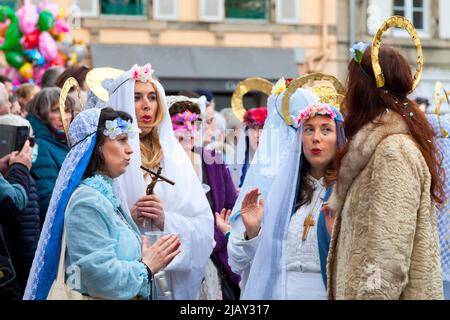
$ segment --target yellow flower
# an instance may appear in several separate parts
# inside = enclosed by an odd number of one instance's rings
[[[284,77],[280,79],[279,79],[272,89],[272,95],[280,95],[285,89],[286,91],[286,82],[284,78]]]

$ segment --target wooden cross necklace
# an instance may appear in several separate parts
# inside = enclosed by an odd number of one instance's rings
[[[314,214],[316,210],[316,206],[319,199],[321,198],[320,195],[321,192],[319,192],[318,196],[315,201],[314,204],[310,210],[308,215],[307,216],[304,221],[303,230],[302,241],[305,241],[307,238],[309,231],[310,228],[314,226],[315,226]]]

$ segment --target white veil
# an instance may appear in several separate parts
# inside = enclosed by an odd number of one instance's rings
[[[268,100],[268,116],[262,132],[259,145],[256,151],[240,191],[239,196],[234,206],[230,220],[234,222],[238,218],[243,199],[247,193],[254,188],[258,187],[264,199],[266,199],[274,178],[278,174],[280,165],[283,161],[287,153],[287,147],[290,146],[296,132],[294,128],[287,126],[281,112],[281,108],[284,92],[279,95],[271,95]],[[297,89],[290,99],[290,112],[291,116],[297,116],[300,109],[319,101],[319,99],[312,91],[304,89]]]
[[[242,241],[245,228],[242,220],[240,216],[240,209],[246,193],[255,188],[259,188],[262,197],[266,202],[274,180],[281,170],[280,166],[285,160],[290,146],[295,145],[293,142],[297,134],[295,128],[287,126],[281,112],[282,101],[285,91],[279,95],[271,95],[268,100],[268,116],[264,126],[259,145],[246,176],[230,218],[231,228],[230,239],[227,247],[229,255],[229,262],[230,266],[234,272],[240,273],[241,277],[241,291],[243,294],[248,277],[253,257],[250,249],[247,243]],[[290,116],[297,116],[300,110],[319,101],[319,99],[312,91],[299,88],[295,92],[290,98]]]

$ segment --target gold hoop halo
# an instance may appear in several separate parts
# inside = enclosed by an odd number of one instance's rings
[[[100,99],[104,102],[107,102],[109,99],[109,94],[107,90],[102,86],[102,82],[106,79],[115,79],[119,76],[125,72],[125,71],[118,69],[106,67],[104,68],[95,68],[88,72],[86,76],[86,83],[89,89]]]
[[[442,137],[447,138],[449,137],[449,133],[442,127],[440,110],[441,106],[446,99],[449,104],[450,104],[450,103],[447,91],[443,88],[442,83],[438,81],[435,85],[435,106],[436,104],[435,111],[436,115],[437,113],[439,127],[441,132]],[[444,95],[440,96],[442,91],[444,92]]]
[[[331,75],[320,73],[314,73],[307,75],[303,76],[294,80],[290,83],[283,96],[282,105],[282,114],[285,121],[288,126],[292,125],[292,121],[290,117],[290,98],[295,92],[299,88],[301,88],[310,81],[326,81],[330,82],[333,86],[335,90],[334,92],[330,91],[331,88],[325,86],[321,86],[313,87],[312,90],[319,96],[321,103],[327,103],[338,106],[341,104],[344,97],[345,89],[341,82],[335,77]]]
[[[253,78],[248,78],[240,82],[237,86],[232,96],[231,101],[232,110],[236,117],[242,122],[246,110],[245,109],[243,102],[244,95],[251,91],[258,91],[270,96],[273,85],[271,82],[265,79],[257,77],[251,77]]]
[[[72,87],[76,88],[78,94],[78,98],[81,106],[81,110],[83,110],[83,105],[81,97],[81,92],[79,84],[75,78],[73,77],[69,77],[65,82],[61,90],[59,102],[60,113],[64,131],[67,138],[68,144],[70,148],[71,144],[69,138],[68,131],[68,127],[65,116],[65,103],[69,92]]]
[[[375,76],[377,88],[382,88],[385,84],[385,79],[379,61],[379,52],[383,34],[388,30],[393,27],[401,28],[407,31],[411,37],[416,47],[418,52],[418,56],[416,72],[414,76],[414,82],[412,87],[411,92],[417,87],[420,82],[422,74],[423,68],[423,56],[422,47],[417,31],[409,20],[402,16],[393,16],[385,20],[377,32],[372,42],[371,53],[371,59],[373,71]]]

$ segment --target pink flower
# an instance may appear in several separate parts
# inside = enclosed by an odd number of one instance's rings
[[[333,121],[336,117],[335,113],[328,105],[324,104],[315,104],[310,106],[309,106],[303,111],[299,113],[299,114],[294,120],[297,124],[299,126],[307,120],[318,115],[329,116]]]
[[[147,64],[143,66],[134,65],[133,68],[132,80],[133,79],[137,81],[146,82],[152,79],[152,75],[154,71],[151,66],[151,64]]]

